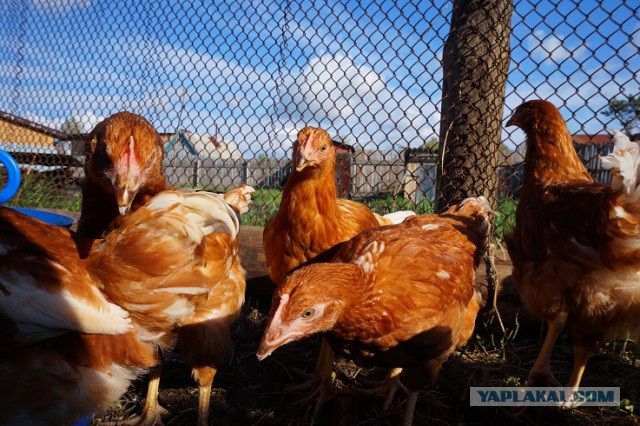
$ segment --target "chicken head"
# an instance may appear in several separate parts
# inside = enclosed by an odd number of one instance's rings
[[[128,212],[137,193],[150,181],[164,180],[162,169],[163,148],[159,135],[150,123],[142,117],[125,111],[117,113],[107,118],[96,126],[89,136],[88,149],[88,157],[86,174],[95,178],[100,185],[108,192],[114,194],[120,214],[124,215]]]
[[[320,332],[324,332],[332,329],[338,319],[345,302],[346,297],[340,296],[340,289],[350,288],[345,284],[361,278],[361,271],[356,265],[321,263],[311,265],[296,271],[289,275],[273,298],[271,319],[263,335],[257,355],[260,360],[265,359],[276,349],[286,344]],[[334,291],[319,292],[318,288],[323,288],[322,281],[328,276],[332,277],[331,287]]]
[[[320,164],[330,161],[335,162],[335,151],[329,134],[323,129],[307,126],[298,133],[296,142],[294,145],[293,164],[297,172],[300,172],[306,168],[318,168]]]

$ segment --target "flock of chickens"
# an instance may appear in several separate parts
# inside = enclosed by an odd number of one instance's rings
[[[212,381],[231,346],[230,328],[244,304],[245,276],[238,254],[239,217],[248,210],[253,188],[244,185],[223,195],[167,187],[162,167],[163,148],[157,132],[146,119],[123,111],[99,123],[87,139],[81,215],[76,232],[50,225],[0,206],[0,335],[6,343],[0,350],[0,377],[12,386],[0,386],[0,424],[72,424],[117,401],[136,377],[150,372],[148,392],[143,412],[128,424],[161,424],[162,409],[157,402],[162,359],[167,352],[177,347],[199,388],[198,424],[207,424]],[[283,345],[319,332],[324,336],[315,371],[299,388],[308,389],[317,411],[337,392],[331,381],[334,354],[390,369],[386,379],[370,388],[349,390],[350,394],[383,396],[387,409],[398,391],[408,394],[404,422],[411,425],[419,390],[435,383],[440,368],[454,350],[471,336],[482,299],[474,287],[475,272],[489,240],[492,211],[484,198],[469,198],[442,214],[417,215],[404,211],[380,217],[362,204],[337,198],[335,183],[335,152],[328,133],[310,126],[301,130],[293,147],[292,171],[283,191],[281,205],[264,229],[264,245],[269,275],[277,285],[268,322],[256,355],[262,360]],[[640,329],[640,231],[639,146],[617,133],[615,151],[604,163],[615,171],[612,187],[595,183],[576,154],[564,121],[555,107],[546,101],[530,101],[519,106],[507,124],[521,127],[527,135],[526,174],[516,214],[516,228],[507,241],[516,286],[527,309],[548,322],[547,338],[529,376],[529,385],[556,386],[549,362],[555,340],[567,324],[572,326],[576,360],[569,386],[578,387],[588,356],[606,341],[627,330]],[[39,392],[38,383],[47,383],[48,393]]]

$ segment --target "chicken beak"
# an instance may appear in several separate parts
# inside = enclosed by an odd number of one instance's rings
[[[257,357],[259,361],[262,361],[270,355],[277,348],[272,346],[265,342],[265,339],[263,339],[260,344],[259,348],[256,354]]]
[[[313,143],[314,139],[314,135],[312,133],[307,140],[298,144],[298,148],[296,165],[296,171],[301,172],[305,167],[315,166],[315,151]]]
[[[120,215],[126,215],[130,209],[133,200],[137,192],[136,190],[129,189],[128,185],[123,188],[116,188],[115,191],[116,200],[118,207]]]
[[[288,327],[285,326],[283,322],[283,312],[288,302],[289,298],[289,294],[284,294],[280,296],[280,300],[277,309],[270,320],[261,340],[259,348],[256,354],[259,360],[262,361],[278,348],[283,345],[298,338],[300,333],[298,333],[287,331]]]
[[[304,157],[305,156],[301,156],[298,161],[296,167],[296,171],[300,172],[301,171],[308,166],[310,166],[314,165],[313,161]]]
[[[277,349],[282,346],[301,337],[300,333],[283,333],[283,328],[279,327],[273,327],[270,325],[265,332],[262,339],[258,350],[256,354],[259,360],[262,361]]]
[[[520,124],[519,117],[517,113],[514,113],[511,117],[506,123],[506,127],[515,126],[520,126]]]

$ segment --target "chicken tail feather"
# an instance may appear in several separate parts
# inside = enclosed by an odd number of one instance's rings
[[[205,236],[215,232],[225,232],[230,234],[234,240],[239,232],[239,220],[234,210],[226,203],[222,197],[216,194],[204,191],[187,193],[179,191],[170,190],[162,192],[153,198],[146,206],[150,211],[171,210],[188,219],[199,227]]]
[[[636,142],[631,141],[628,136],[615,129],[611,129],[613,135],[614,149],[612,153],[601,158],[602,167],[607,170],[612,170],[612,179],[611,186],[613,190],[623,192],[626,196],[626,201],[635,203],[640,201],[640,187],[639,183],[640,165],[640,145]]]

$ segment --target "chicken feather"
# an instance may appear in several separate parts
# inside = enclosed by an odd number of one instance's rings
[[[635,161],[628,154],[637,147],[630,146],[617,135],[615,152],[604,163],[613,167],[622,167],[624,175],[610,187],[593,181],[575,152],[567,127],[558,110],[547,101],[529,101],[518,107],[507,125],[518,125],[527,134],[527,152],[525,158],[525,177],[516,215],[516,225],[512,234],[507,237],[507,246],[513,265],[513,278],[525,307],[548,322],[549,328],[542,350],[529,375],[530,384],[557,385],[549,366],[552,346],[566,323],[573,327],[575,362],[569,386],[578,387],[589,355],[606,341],[627,330],[638,330],[640,322],[640,287],[638,278],[640,251],[639,205],[635,199]],[[627,147],[621,149],[622,141]]]
[[[262,360],[280,346],[318,332],[324,332],[336,352],[363,363],[404,369],[403,380],[415,399],[416,392],[426,385],[434,383],[440,366],[455,348],[471,337],[481,298],[474,289],[475,273],[490,229],[489,213],[485,199],[470,199],[442,215],[424,215],[408,219],[399,224],[365,230],[343,244],[329,263],[319,263],[303,266],[289,275],[274,296],[268,325],[263,335],[257,355]],[[411,423],[413,409],[407,409],[405,424]]]
[[[160,200],[151,199],[151,209],[143,207],[124,218],[122,225],[101,242],[84,241],[68,230],[47,224],[13,210],[0,207],[0,320],[0,335],[5,343],[0,352],[0,375],[12,385],[0,388],[0,418],[3,424],[54,424],[69,423],[117,400],[141,373],[159,363],[158,349],[170,349],[176,339],[170,338],[175,328],[188,321],[208,299],[211,292],[205,273],[199,290],[192,286],[200,281],[171,283],[171,278],[180,267],[194,274],[203,267],[204,246],[207,236],[215,227],[207,225],[215,222],[235,224],[231,232],[237,234],[237,215],[217,196],[202,193],[191,194],[169,191],[157,196]],[[133,247],[158,247],[149,257],[131,256]],[[88,245],[89,257],[82,258],[79,251],[82,245]],[[162,303],[165,310],[149,309],[152,303]],[[120,262],[126,262],[128,267],[109,267]],[[165,253],[171,262],[162,262]],[[156,318],[163,313],[162,322]],[[184,211],[192,211],[188,218]],[[130,273],[137,267],[138,274]],[[230,234],[224,233],[230,242]]]

